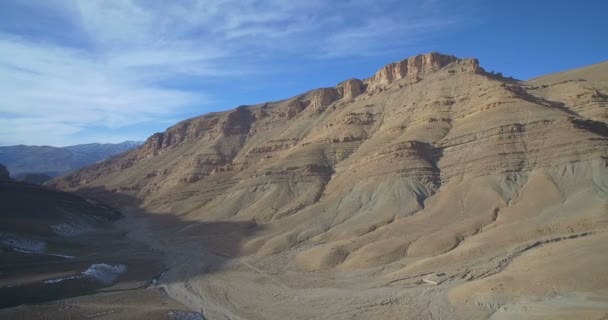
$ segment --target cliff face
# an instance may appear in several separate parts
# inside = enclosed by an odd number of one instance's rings
[[[179,185],[195,183],[217,173],[255,175],[257,170],[275,171],[277,167],[292,166],[292,162],[327,166],[335,170],[359,170],[343,179],[362,179],[380,172],[399,172],[402,177],[414,177],[429,187],[436,188],[456,177],[526,172],[535,168],[569,163],[571,157],[577,161],[596,159],[605,142],[602,131],[605,115],[599,111],[607,102],[601,91],[588,89],[578,96],[588,109],[581,111],[593,116],[588,119],[578,113],[576,104],[548,100],[534,91],[542,88],[504,81],[486,74],[475,59],[462,59],[430,52],[387,65],[366,80],[349,79],[332,88],[317,89],[287,100],[254,106],[242,106],[234,110],[206,115],[180,122],[163,133],[155,133],[139,148],[123,156],[93,165],[57,181],[59,187],[67,189],[83,186],[100,179],[114,190],[140,191],[149,201]],[[409,142],[402,152],[384,152]],[[121,179],[108,179],[104,176],[121,171]],[[499,153],[496,147],[496,139],[500,139],[503,151]],[[597,105],[589,107],[588,99]],[[522,119],[522,113],[531,115]],[[335,176],[338,182],[343,177]]]
[[[499,254],[544,239],[563,237],[567,234],[590,234],[608,229],[605,212],[608,189],[608,98],[606,65],[598,65],[593,77],[585,78],[590,71],[567,73],[528,82],[506,79],[484,72],[477,60],[430,53],[387,65],[367,80],[350,79],[332,88],[317,89],[286,100],[239,108],[189,119],[149,138],[143,146],[122,156],[86,168],[53,182],[60,188],[72,190],[102,187],[112,194],[127,194],[140,200],[146,209],[179,215],[189,220],[256,221],[265,230],[242,242],[241,254],[289,259],[292,270],[362,269],[404,262],[391,276],[422,274],[432,268],[454,266],[454,277],[485,277],[500,259]],[[487,261],[487,264],[471,266],[472,261]]]
[[[420,81],[426,75],[452,64],[458,64],[460,67],[458,72],[482,72],[477,59],[459,59],[453,56],[448,56],[433,52],[428,54],[419,55],[397,62],[385,66],[378,71],[374,76],[367,80],[369,87],[373,89],[377,88],[381,88],[394,82],[405,79],[410,83]]]
[[[417,82],[427,75],[440,70],[449,65],[451,74],[457,73],[475,73],[481,70],[476,59],[461,59],[436,53],[430,53],[413,57],[385,66],[368,80],[350,79],[339,84],[334,88],[320,88],[288,100],[255,106],[243,106],[231,111],[206,115],[180,122],[166,131],[152,135],[141,147],[122,157],[103,162],[84,169],[57,181],[57,185],[62,188],[74,188],[111,172],[128,168],[138,163],[184,144],[205,141],[212,144],[217,139],[222,141],[229,140],[230,147],[225,146],[205,154],[198,163],[225,167],[239,152],[240,143],[233,143],[237,140],[246,140],[258,133],[266,131],[276,126],[285,126],[283,122],[299,116],[313,118],[323,115],[331,104],[334,112],[338,107],[343,108],[360,95],[365,94],[359,101],[365,100],[387,88],[394,83],[399,83],[399,87]],[[335,119],[335,124],[350,125],[353,129],[359,125],[369,126],[375,122],[373,113],[368,112],[360,113],[352,112]],[[336,142],[361,141],[366,138],[361,129],[358,134],[352,135],[347,131],[343,134],[337,133],[336,137],[325,138],[325,141]],[[254,147],[252,153],[279,148],[287,148],[290,144]],[[215,167],[205,170],[205,174],[222,169]],[[290,138],[294,147],[301,140]],[[146,176],[157,176],[158,172],[154,171]],[[332,122],[325,126],[334,126]]]

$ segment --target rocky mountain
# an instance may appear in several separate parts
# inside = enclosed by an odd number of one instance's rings
[[[77,145],[65,147],[37,146],[31,146],[21,145],[0,147],[0,162],[5,164],[13,176],[18,178],[25,174],[44,174],[50,176],[57,176],[82,167],[93,164],[100,161],[132,149],[142,144],[141,142],[131,141],[127,141],[117,144],[106,144],[96,143]]]
[[[316,89],[285,100],[247,106],[185,120],[162,132],[152,135],[141,147],[79,170],[52,182],[56,187],[107,200],[128,197],[130,204],[155,215],[177,217],[186,224],[161,240],[176,246],[166,249],[172,261],[180,261],[167,274],[169,294],[196,310],[208,310],[208,318],[321,319],[458,319],[511,318],[532,317],[599,318],[607,313],[608,291],[607,255],[608,231],[608,62],[523,82],[485,71],[477,61],[432,52],[387,65],[368,79],[349,79],[333,87]],[[216,230],[202,227],[209,222],[248,223],[255,232]],[[214,268],[214,261],[229,258],[234,261]],[[168,226],[149,224],[150,230],[162,230]],[[199,252],[207,258],[192,258],[193,252]]]

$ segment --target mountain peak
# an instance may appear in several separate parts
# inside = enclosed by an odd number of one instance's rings
[[[447,55],[436,52],[429,52],[431,53],[421,54],[407,58],[398,62],[394,62],[384,66],[371,77],[365,80],[368,84],[369,90],[382,90],[387,85],[399,80],[406,79],[410,82],[417,82],[426,74],[439,70],[451,64],[459,64],[460,68],[454,69],[454,72],[479,72],[480,70],[478,59],[472,58],[461,59],[451,55]]]

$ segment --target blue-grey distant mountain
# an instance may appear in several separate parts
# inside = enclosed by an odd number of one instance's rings
[[[52,176],[42,173],[24,173],[18,175],[14,177],[15,180],[19,182],[23,182],[33,184],[42,185],[53,178]]]
[[[13,177],[18,177],[30,174],[43,174],[53,177],[58,176],[71,171],[100,161],[122,153],[139,146],[143,142],[135,141],[126,141],[121,143],[115,144],[108,143],[104,144],[98,143],[84,144],[64,147],[36,146],[18,145],[12,146],[0,147],[0,163],[4,164]]]
[[[5,166],[0,163],[0,181],[10,181],[11,179],[8,171]]]

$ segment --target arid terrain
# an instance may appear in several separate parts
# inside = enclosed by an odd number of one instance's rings
[[[525,81],[486,72],[475,59],[428,53],[385,66],[367,80],[349,79],[333,87],[313,90],[286,100],[247,106],[185,120],[149,138],[141,147],[52,181],[52,186],[115,207],[125,216],[115,222],[107,222],[112,241],[63,253],[80,257],[99,249],[104,253],[95,258],[77,259],[81,264],[112,263],[128,266],[117,285],[123,288],[155,278],[153,288],[121,291],[118,305],[106,293],[82,296],[59,301],[0,310],[0,316],[33,317],[61,305],[98,309],[96,319],[118,319],[141,316],[147,305],[156,318],[169,317],[169,309],[199,311],[205,319],[608,319],[608,87],[608,62]],[[82,271],[76,266],[42,276],[23,273],[24,281],[72,276]],[[16,280],[10,283],[0,282],[3,291]],[[19,234],[39,233],[18,229]]]
[[[35,185],[13,182],[0,180],[0,286],[0,319],[81,319],[107,317],[150,319],[171,319],[170,314],[191,314],[188,308],[170,299],[156,288],[154,279],[160,276],[164,270],[163,256],[149,247],[128,237],[130,219],[96,201],[84,199],[74,195],[46,189]]]

